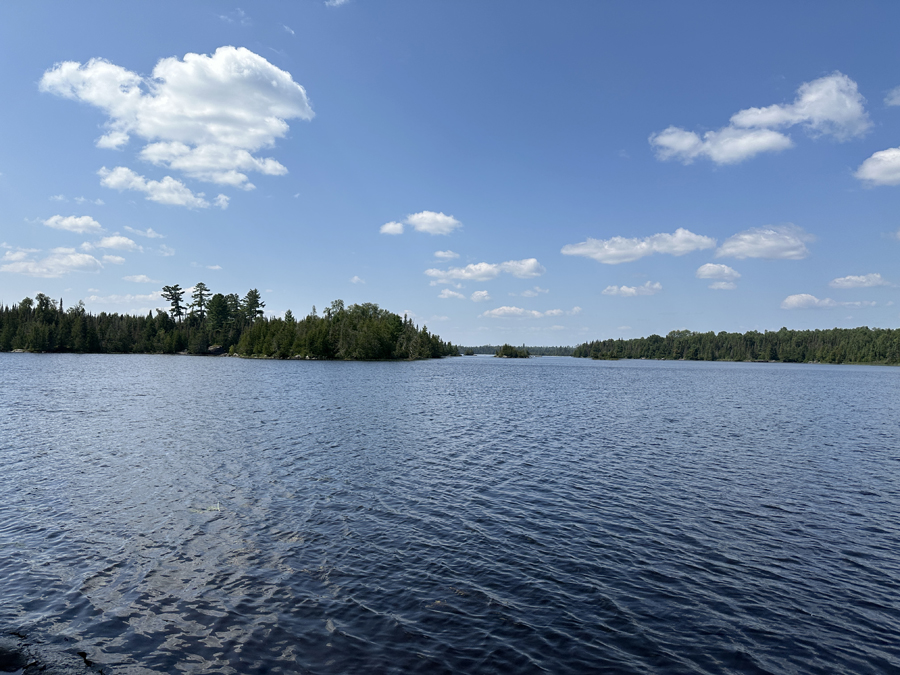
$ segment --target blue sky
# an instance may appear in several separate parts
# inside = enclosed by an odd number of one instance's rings
[[[166,305],[157,295],[163,285],[205,283],[216,293],[261,291],[269,312],[305,314],[338,298],[407,313],[453,343],[574,344],[595,338],[640,336],[677,329],[738,331],[900,325],[900,88],[895,35],[900,9],[895,3],[755,3],[752,9],[708,3],[306,1],[291,3],[3,3],[0,7],[0,84],[4,97],[0,140],[0,302],[10,304],[40,292],[101,312],[144,312]]]

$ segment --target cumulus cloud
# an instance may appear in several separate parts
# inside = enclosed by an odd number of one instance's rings
[[[124,264],[125,258],[121,256],[113,255],[103,255],[102,259],[104,263],[115,264],[119,265]]]
[[[684,228],[679,228],[672,234],[661,233],[643,238],[626,238],[617,236],[607,240],[601,240],[590,238],[583,242],[564,246],[560,251],[566,255],[577,255],[591,258],[605,264],[616,264],[633,261],[655,253],[660,253],[680,256],[696,250],[713,248],[716,243],[715,239],[695,234]]]
[[[152,279],[146,275],[142,274],[140,275],[132,275],[123,277],[123,280],[136,283],[160,283],[156,280]]]
[[[785,259],[797,260],[807,257],[809,252],[805,244],[814,240],[813,236],[793,224],[752,228],[734,235],[725,241],[716,252],[716,257],[734,257],[739,259],[752,258]]]
[[[466,299],[466,296],[464,294],[453,291],[449,289],[443,289],[438,297],[442,299],[449,299],[453,298],[458,299]]]
[[[128,190],[146,193],[146,199],[162,204],[184,206],[190,208],[207,208],[210,204],[204,197],[204,193],[195,194],[181,182],[169,176],[164,177],[161,181],[149,180],[126,167],[120,166],[110,170],[103,166],[98,172],[101,177],[101,185],[120,191]]]
[[[350,280],[351,283],[356,284],[364,284],[366,283],[361,277],[354,275]]]
[[[0,264],[0,271],[22,274],[29,276],[47,278],[57,278],[72,272],[89,272],[98,271],[102,266],[99,260],[88,254],[76,252],[75,248],[56,248],[51,250],[50,255],[40,260],[34,260],[31,255],[20,256],[21,251],[14,253],[12,258],[4,258],[5,264]]]
[[[458,258],[460,255],[450,250],[444,251],[437,251],[434,253],[434,257],[441,260],[449,260]]]
[[[102,199],[98,199],[92,200],[82,197],[77,197],[73,200],[77,203],[82,204],[87,203],[97,205],[105,205],[105,203]]]
[[[738,163],[764,152],[777,152],[791,147],[794,143],[788,136],[776,130],[801,125],[813,137],[827,135],[841,141],[860,136],[870,128],[871,124],[864,108],[865,100],[859,93],[856,82],[839,72],[802,84],[798,89],[793,103],[750,108],[739,111],[731,117],[729,125],[718,130],[706,132],[702,137],[697,133],[673,126],[650,136],[649,141],[660,160],[676,160],[688,165],[698,158],[707,158],[719,165]]]
[[[66,202],[69,200],[62,194],[57,194],[59,195],[54,195],[49,198],[52,201]]]
[[[779,132],[767,129],[737,129],[729,127],[716,131],[706,132],[701,139],[697,133],[671,126],[660,132],[650,136],[649,141],[655,149],[657,158],[664,161],[674,159],[686,164],[692,163],[696,158],[705,157],[718,164],[734,164],[764,152],[776,152],[792,147],[793,143],[790,138]]]
[[[223,210],[227,209],[229,204],[230,198],[223,194],[219,194],[214,198],[213,203],[216,207]]]
[[[876,152],[862,163],[855,173],[855,177],[871,186],[884,185],[900,185],[900,146]]]
[[[164,238],[164,235],[161,234],[148,227],[146,230],[139,230],[128,226],[124,226],[124,229],[134,234],[144,237],[153,239],[160,238]]]
[[[468,265],[462,268],[456,268],[452,267],[446,270],[432,268],[425,271],[426,275],[433,277],[432,285],[442,283],[451,283],[455,281],[485,281],[493,279],[503,273],[507,273],[518,278],[529,278],[539,276],[545,273],[546,269],[534,258],[515,261],[509,261],[497,264],[483,262]]]
[[[381,226],[380,231],[381,234],[395,235],[399,235],[403,233],[404,227],[402,223],[392,221],[385,224]]]
[[[831,287],[844,289],[873,287],[880,286],[890,286],[891,284],[887,281],[878,273],[873,273],[864,275],[854,276],[853,275],[834,279],[829,284]]]
[[[529,310],[513,306],[503,306],[501,307],[486,311],[479,316],[486,318],[542,318],[546,314],[535,310]]]
[[[81,248],[84,250],[92,250],[96,248],[131,251],[139,251],[143,249],[135,242],[129,238],[118,234],[102,238],[96,242],[92,243],[85,242]]]
[[[350,0],[326,0],[325,5],[331,7],[337,7],[345,4]]]
[[[431,211],[421,211],[423,212],[408,215],[404,223],[411,225],[416,231],[423,232],[434,235],[447,235],[458,228],[463,224],[452,216],[445,215],[443,212],[438,213]]]
[[[476,291],[471,294],[470,299],[474,302],[480,302],[492,300],[487,290],[482,291]]]
[[[442,212],[423,211],[418,213],[408,215],[403,222],[388,222],[381,226],[380,233],[394,235],[398,235],[404,233],[404,224],[412,226],[417,231],[435,235],[448,235],[463,224],[453,217],[446,215]],[[437,251],[434,256],[443,259],[449,259],[459,256],[451,251]]]
[[[261,149],[271,147],[290,130],[287,121],[295,118],[310,120],[314,115],[304,88],[293,80],[291,74],[278,68],[248,49],[223,46],[210,55],[187,53],[181,61],[176,57],[162,58],[147,78],[103,59],[95,58],[86,63],[62,62],[45,72],[40,82],[41,91],[94,105],[107,114],[106,133],[96,142],[100,148],[121,148],[134,136],[147,142],[140,152],[143,159],[204,181],[248,189],[253,188],[245,172],[253,171],[268,175],[282,175],[288,170],[273,158],[261,158],[255,155]]]
[[[159,248],[159,254],[165,257],[175,256],[175,249],[163,244]]]
[[[661,291],[662,287],[661,283],[648,281],[640,286],[618,286],[612,285],[605,288],[601,293],[605,295],[609,295],[627,297],[646,296],[653,295]]]
[[[829,308],[838,306],[838,303],[829,298],[821,299],[821,300],[810,294],[795,294],[787,297],[781,304],[781,309],[798,309],[821,308]]]
[[[737,271],[727,265],[721,264],[707,263],[697,269],[696,274],[696,278],[717,280],[710,284],[709,288],[715,290],[732,290],[736,288],[734,281],[742,276]]]
[[[89,216],[67,216],[55,215],[43,221],[43,224],[54,229],[64,230],[80,234],[89,233],[100,233],[103,229],[100,224],[96,220]]]

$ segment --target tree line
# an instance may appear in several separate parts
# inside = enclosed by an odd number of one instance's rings
[[[851,329],[806,330],[752,331],[745,333],[673,331],[664,337],[655,334],[645,338],[601,340],[583,343],[574,349],[573,356],[597,359],[649,359],[722,361],[757,361],[883,364],[900,364],[900,330],[860,327]]]
[[[0,351],[103,353],[151,353],[230,354],[252,357],[366,360],[405,359],[411,360],[459,355],[457,347],[413,323],[408,317],[402,317],[370,303],[345,306],[342,300],[336,300],[319,315],[314,307],[304,319],[296,319],[289,309],[282,318],[264,317],[264,303],[258,290],[252,288],[242,299],[236,294],[212,293],[204,283],[198,283],[193,289],[189,302],[185,302],[185,290],[178,285],[163,287],[162,296],[171,305],[169,310],[158,309],[143,316],[87,312],[82,301],[64,310],[62,299],[58,302],[42,293],[11,306],[0,306]]]

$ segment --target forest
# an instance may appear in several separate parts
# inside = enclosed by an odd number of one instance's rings
[[[778,331],[737,333],[713,332],[699,333],[686,330],[672,331],[665,337],[657,335],[635,339],[612,339],[582,343],[574,349],[573,356],[597,359],[648,359],[726,361],[764,361],[817,363],[900,364],[900,330],[861,327],[850,329],[805,330],[801,331],[782,328]]]
[[[68,307],[40,293],[15,305],[0,307],[0,351],[103,353],[152,353],[229,354],[247,357],[328,359],[351,360],[425,359],[459,355],[458,348],[434,335],[424,326],[420,329],[410,320],[369,303],[344,306],[343,300],[336,300],[319,315],[315,308],[303,319],[296,319],[289,309],[281,319],[264,317],[264,304],[257,289],[251,289],[242,299],[236,294],[211,293],[205,284],[199,283],[193,289],[190,303],[184,304],[185,290],[178,285],[163,287],[162,297],[170,303],[170,311],[159,309],[144,316],[121,315],[116,313],[91,314],[86,311],[83,302]]]

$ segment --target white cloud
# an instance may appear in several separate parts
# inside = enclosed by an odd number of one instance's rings
[[[195,194],[181,182],[169,176],[165,176],[161,181],[149,180],[126,167],[120,166],[110,170],[103,166],[98,172],[101,177],[101,185],[121,191],[128,190],[144,192],[147,200],[169,205],[185,206],[189,208],[209,208],[209,202],[204,199],[204,193]]]
[[[175,249],[163,244],[159,248],[159,252],[162,256],[166,257],[175,256]]]
[[[125,258],[121,256],[111,255],[103,255],[102,260],[106,263],[119,265],[124,264]]]
[[[591,258],[605,264],[616,264],[633,261],[655,253],[661,253],[680,256],[696,250],[706,249],[714,247],[716,242],[713,238],[695,234],[684,228],[679,228],[672,234],[660,233],[642,239],[617,236],[607,240],[601,240],[590,238],[583,242],[564,246],[560,251],[566,255],[577,255]]]
[[[809,294],[795,294],[787,297],[781,304],[781,309],[797,309],[820,308],[829,308],[839,306],[834,300],[827,298],[821,300]]]
[[[252,23],[250,19],[242,9],[236,8],[235,10],[224,15],[219,15],[220,20],[230,23],[238,23],[242,25],[249,25]]]
[[[227,209],[229,204],[229,197],[223,194],[220,194],[213,200],[213,204],[217,207],[223,210]]]
[[[434,253],[434,257],[441,260],[449,260],[458,258],[460,255],[450,250],[444,251],[437,251]]]
[[[140,274],[142,275],[132,275],[123,277],[123,280],[136,283],[159,283],[159,281],[152,279],[146,275]]]
[[[144,237],[153,239],[160,238],[164,238],[164,235],[158,233],[151,228],[148,227],[147,230],[139,230],[128,226],[124,226],[124,229],[134,234]]]
[[[706,132],[701,138],[697,133],[671,126],[663,131],[650,136],[649,141],[655,149],[657,158],[664,161],[674,159],[686,164],[692,163],[696,158],[705,157],[718,164],[732,164],[741,162],[763,152],[776,152],[792,147],[793,143],[790,138],[778,132],[767,129],[737,129],[729,127],[716,131]]]
[[[79,253],[73,248],[56,248],[51,251],[50,255],[40,260],[30,260],[19,257],[5,264],[0,264],[0,271],[22,274],[29,276],[48,278],[55,278],[60,277],[70,272],[87,272],[98,271],[102,266],[99,260],[88,254]]]
[[[897,87],[888,92],[884,99],[884,104],[887,106],[900,106],[900,87]]]
[[[325,5],[331,7],[337,7],[345,4],[350,0],[326,0]]]
[[[69,200],[62,194],[57,194],[59,195],[54,195],[49,198],[52,201],[66,202]]]
[[[785,259],[797,260],[807,257],[809,253],[805,243],[815,240],[813,236],[793,224],[752,228],[734,235],[725,241],[716,252],[716,257],[734,257],[739,259],[752,258]]]
[[[717,279],[731,281],[738,279],[741,275],[734,269],[724,264],[719,264],[707,263],[698,268],[696,272],[696,277],[704,279]]]
[[[223,268],[219,265],[207,265],[206,268],[207,269],[215,271],[221,270]]]
[[[84,250],[92,250],[96,248],[131,251],[140,251],[143,249],[129,238],[118,234],[102,238],[93,244],[86,242],[80,247]]]
[[[107,133],[96,142],[100,148],[122,148],[133,135],[148,142],[141,151],[142,158],[200,180],[249,189],[253,188],[244,172],[253,171],[270,175],[282,175],[288,170],[273,158],[258,158],[253,153],[271,147],[290,130],[286,120],[297,118],[309,120],[314,116],[304,88],[293,80],[292,76],[246,48],[223,46],[212,55],[187,53],[181,61],[176,57],[162,58],[147,78],[102,59],[92,59],[86,63],[62,62],[45,72],[40,82],[40,90],[95,105],[108,115]]]
[[[105,203],[102,199],[98,199],[92,200],[82,197],[76,197],[75,202],[82,204],[87,203],[97,205],[105,205]]]
[[[687,164],[703,156],[718,164],[731,164],[743,161],[763,152],[777,152],[791,147],[793,143],[789,137],[775,130],[801,124],[811,136],[829,135],[840,141],[860,136],[870,128],[871,124],[864,108],[865,99],[859,94],[857,84],[844,74],[837,72],[804,84],[798,88],[794,103],[740,110],[731,117],[729,125],[718,130],[706,132],[701,139],[698,134],[673,126],[650,136],[649,141],[660,160],[677,160]]]
[[[402,223],[392,221],[385,224],[381,226],[380,231],[381,234],[398,235],[402,234],[404,230],[404,227]]]
[[[353,276],[350,280],[351,283],[356,284],[364,284],[366,283],[361,277],[357,276]]]
[[[412,226],[416,231],[423,232],[434,235],[448,235],[463,224],[452,216],[445,215],[443,212],[438,213],[430,211],[424,211],[419,213],[408,215],[404,222]]]
[[[290,34],[293,35],[295,35],[295,31],[288,26],[287,25],[283,25],[284,30]]]
[[[442,299],[448,299],[452,298],[459,299],[465,299],[466,297],[464,294],[453,291],[449,289],[443,289],[438,297]]]
[[[644,296],[653,295],[661,291],[662,287],[661,283],[646,281],[643,285],[631,287],[622,285],[618,287],[613,285],[605,288],[601,294],[627,297]]]
[[[479,316],[486,318],[540,318],[544,316],[544,313],[538,311],[525,309],[513,306],[504,306],[486,311]]]
[[[9,250],[5,252],[2,261],[5,262],[18,262],[26,260],[30,257],[30,251],[23,250],[19,250],[13,251]]]
[[[900,185],[900,146],[876,152],[862,163],[855,173],[855,177],[873,186],[878,185]]]
[[[531,278],[542,274],[547,270],[534,258],[515,261],[509,261],[498,264],[486,263],[486,262],[470,264],[463,268],[450,268],[446,270],[441,270],[433,268],[426,270],[425,274],[433,278],[432,285],[442,283],[450,283],[455,280],[460,281],[485,281],[493,279],[503,273],[507,273],[519,278]]]
[[[124,304],[138,302],[154,302],[162,299],[161,292],[157,291],[143,295],[136,295],[130,294],[120,295],[116,294],[105,296],[90,295],[85,301],[98,304]]]
[[[474,302],[480,302],[492,300],[487,290],[482,291],[476,291],[471,294],[470,299]]]
[[[67,216],[55,215],[43,221],[43,224],[54,229],[64,230],[81,234],[86,233],[100,233],[103,229],[100,224],[90,216]]]
[[[535,286],[531,289],[526,290],[519,294],[520,296],[525,297],[536,297],[541,294],[545,294],[549,292],[548,289],[544,289],[538,286]],[[509,295],[515,295],[514,293]]]
[[[856,276],[848,276],[832,280],[829,285],[834,288],[840,288],[844,289],[853,288],[861,288],[881,286],[890,286],[891,284],[887,281],[878,273]]]
[[[715,290],[733,290],[737,287],[734,281],[742,276],[737,271],[727,265],[721,264],[707,263],[697,269],[696,274],[696,278],[718,280],[710,284],[709,288]]]

